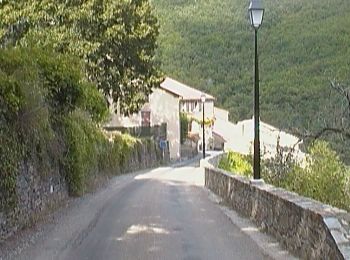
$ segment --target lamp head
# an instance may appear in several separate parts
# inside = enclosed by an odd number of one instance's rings
[[[255,30],[259,29],[262,23],[264,14],[264,9],[261,0],[251,0],[248,10],[250,21],[250,22],[252,26]]]
[[[204,93],[200,95],[202,96],[199,98],[201,98],[201,102],[204,103],[205,103],[206,99],[206,95]]]

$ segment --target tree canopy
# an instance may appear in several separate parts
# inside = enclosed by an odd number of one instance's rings
[[[121,111],[127,114],[138,110],[146,100],[153,87],[158,87],[160,80],[158,67],[154,59],[159,26],[150,4],[148,0],[122,0],[118,1],[108,0],[36,0],[30,1],[22,0],[10,1],[1,1],[0,24],[1,46],[40,46],[44,48],[52,48],[57,51],[78,56],[83,59],[87,76],[107,97],[112,98],[114,102],[119,104]]]

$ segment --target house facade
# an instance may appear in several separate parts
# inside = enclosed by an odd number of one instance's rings
[[[214,97],[168,77],[161,83],[160,88],[154,90],[149,99],[149,104],[151,112],[151,123],[158,123],[163,122],[167,123],[167,134],[169,146],[170,156],[171,159],[177,159],[181,157],[180,128],[180,113],[185,113],[190,117],[202,120],[202,113],[203,105],[201,101],[201,95],[204,94],[206,98],[204,105],[205,118],[212,118],[214,111]],[[195,134],[199,135],[201,139],[201,131],[199,129],[192,129],[191,133],[195,130]]]
[[[110,127],[125,127],[150,126],[159,125],[163,123],[167,123],[167,139],[169,147],[170,158],[174,160],[181,158],[180,127],[180,113],[185,113],[190,117],[196,118],[198,121],[202,119],[202,113],[203,105],[201,102],[201,95],[205,94],[206,99],[204,106],[205,118],[213,118],[214,112],[214,97],[210,95],[188,86],[171,78],[167,77],[161,84],[159,88],[153,90],[153,92],[149,97],[149,102],[144,105],[139,113],[136,113],[127,117],[121,115],[117,108],[116,113],[112,113],[111,121],[105,126]],[[202,138],[202,133],[201,126],[194,126],[195,134]],[[206,127],[207,139],[211,136],[210,128]],[[115,110],[111,107],[112,112]]]

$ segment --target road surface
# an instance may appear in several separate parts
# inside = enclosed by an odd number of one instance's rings
[[[208,193],[203,187],[203,170],[193,165],[188,165],[184,167],[166,167],[122,176],[114,178],[108,187],[92,195],[88,196],[76,207],[70,210],[42,240],[29,247],[21,253],[18,259],[31,259],[46,260],[51,259],[74,260],[156,259],[181,259],[185,260],[206,259],[268,259],[253,240],[234,225],[215,203],[208,198]]]

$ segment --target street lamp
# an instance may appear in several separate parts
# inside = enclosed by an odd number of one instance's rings
[[[248,10],[251,25],[254,29],[255,33],[255,71],[254,102],[254,167],[253,165],[254,171],[254,179],[260,179],[260,150],[259,129],[259,121],[260,117],[259,106],[259,73],[258,62],[257,39],[257,34],[258,30],[262,23],[264,14],[264,9],[262,6],[261,0],[251,0]]]
[[[205,158],[205,121],[204,123],[205,119],[205,107],[206,95],[203,93],[200,98],[201,98],[202,106],[202,123],[203,137],[202,144],[203,158]]]

